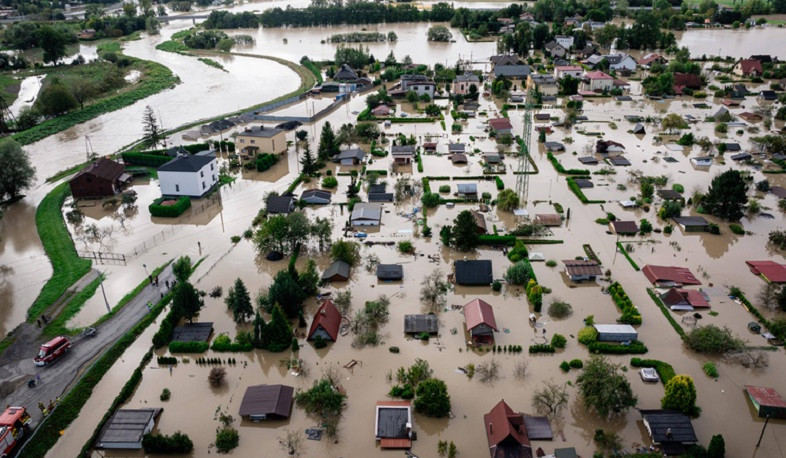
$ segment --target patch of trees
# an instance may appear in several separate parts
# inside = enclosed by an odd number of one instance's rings
[[[257,28],[259,25],[259,18],[251,12],[232,13],[228,11],[215,10],[217,11],[212,11],[206,20],[202,24],[205,29],[226,29],[249,28]]]
[[[280,352],[286,350],[291,347],[293,336],[292,327],[284,316],[280,306],[276,305],[272,308],[270,322],[266,323],[258,311],[253,322],[253,336],[252,343],[257,348],[265,349],[271,352]]]
[[[283,9],[278,7],[264,11],[260,16],[260,21],[263,26],[268,27],[297,26],[319,26],[345,24],[367,24],[428,21],[443,22],[450,20],[453,16],[454,9],[449,3],[439,3],[433,6],[431,10],[420,10],[413,5],[391,5],[367,1],[349,2],[345,4],[323,0],[315,0],[309,7],[300,9],[292,8]]]
[[[444,26],[434,26],[429,28],[427,32],[427,36],[429,41],[443,42],[448,42],[452,40],[452,33]]]
[[[35,176],[35,169],[31,164],[28,155],[17,142],[10,138],[0,140],[0,171],[0,201],[9,200],[14,200],[20,196],[22,192],[30,187],[34,184]]]
[[[460,251],[470,251],[477,247],[480,240],[474,215],[468,210],[463,210],[453,221],[453,225],[445,225],[440,231],[440,237],[443,243]]]
[[[202,30],[191,33],[187,35],[183,38],[183,43],[190,48],[197,49],[219,49],[223,51],[229,51],[235,42],[225,33],[219,30],[214,30]]]
[[[279,271],[274,278],[273,282],[266,292],[262,293],[258,298],[258,304],[267,310],[272,312],[276,305],[280,305],[283,309],[284,313],[290,318],[295,318],[301,313],[303,301],[308,297],[316,293],[319,280],[319,275],[316,269],[316,265],[313,260],[309,260],[305,269],[302,273],[298,273],[293,266],[286,270]]]
[[[329,219],[318,217],[311,222],[304,213],[298,211],[285,215],[275,215],[263,221],[254,236],[255,245],[260,252],[271,251],[278,251],[284,253],[293,252],[298,245],[304,245],[310,242],[315,242],[319,251],[323,251],[331,243],[332,223]]]
[[[339,377],[336,372],[328,370],[324,376],[319,380],[315,381],[310,389],[297,394],[295,399],[298,405],[305,410],[308,415],[316,419],[321,423],[325,425],[325,433],[330,437],[336,437],[338,430],[338,426],[345,404],[346,395],[343,394],[339,388]]]
[[[748,185],[741,173],[737,170],[729,170],[713,178],[707,193],[701,201],[701,207],[708,213],[723,219],[731,221],[738,221],[743,215],[743,210],[748,201],[747,196],[747,191]]]
[[[378,345],[380,340],[378,332],[380,327],[389,321],[389,309],[390,301],[385,295],[381,295],[374,301],[369,301],[365,303],[364,308],[356,313],[352,322],[352,331],[355,335],[355,339],[353,345],[359,346],[368,345]]]
[[[142,446],[145,452],[149,454],[189,454],[193,449],[193,443],[190,439],[187,434],[178,431],[171,435],[167,435],[146,433],[142,439]]]
[[[92,14],[89,18],[82,22],[82,29],[92,29],[96,31],[95,38],[115,38],[128,35],[134,32],[139,31],[146,30],[148,25],[148,19],[156,20],[146,15],[136,15],[132,16],[126,15],[115,16],[100,14]]]
[[[603,356],[592,356],[586,363],[576,382],[585,407],[589,410],[596,412],[599,416],[607,419],[624,412],[637,404],[637,400],[626,377],[621,372],[620,365],[612,363]]]

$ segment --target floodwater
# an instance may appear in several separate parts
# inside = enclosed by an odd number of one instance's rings
[[[420,358],[428,360],[436,376],[446,381],[453,401],[453,419],[433,420],[414,414],[415,455],[434,456],[438,440],[454,441],[463,456],[486,456],[480,417],[503,397],[515,410],[533,413],[530,396],[546,380],[575,381],[577,371],[565,374],[557,368],[562,360],[589,357],[574,337],[588,314],[600,323],[612,323],[620,313],[597,285],[571,285],[560,267],[533,266],[540,282],[554,291],[543,300],[546,305],[558,298],[573,304],[573,316],[557,321],[544,317],[547,338],[556,332],[568,336],[568,348],[553,356],[477,354],[466,349],[461,311],[440,311],[440,338],[427,343],[406,339],[402,333],[403,314],[424,312],[418,297],[421,278],[438,268],[446,275],[464,254],[442,247],[436,234],[469,204],[426,211],[434,235],[429,241],[417,236],[419,216],[407,217],[420,204],[415,199],[385,206],[381,229],[369,231],[369,241],[413,240],[418,256],[403,255],[388,245],[362,249],[364,257],[373,251],[383,262],[404,264],[405,281],[383,284],[362,266],[354,268],[350,283],[329,286],[323,290],[352,289],[354,310],[383,293],[391,299],[389,323],[381,329],[381,346],[353,349],[350,334],[322,351],[302,342],[300,353],[310,370],[309,377],[293,377],[280,365],[289,352],[233,354],[240,364],[228,368],[227,384],[214,390],[205,381],[210,368],[182,362],[170,372],[153,362],[145,370],[143,381],[126,407],[165,406],[157,428],[161,433],[186,432],[195,443],[194,457],[211,454],[217,407],[235,416],[246,386],[262,383],[285,383],[305,389],[328,367],[336,366],[349,397],[337,443],[304,441],[304,456],[378,456],[373,437],[373,405],[391,389],[385,375]],[[646,293],[647,281],[614,251],[617,238],[593,221],[611,211],[622,220],[647,218],[657,229],[665,226],[651,210],[624,210],[615,202],[638,194],[630,171],[666,176],[685,187],[686,194],[705,189],[716,173],[733,167],[750,171],[757,182],[765,177],[758,169],[719,160],[707,171],[693,169],[687,158],[703,154],[694,147],[678,153],[664,147],[678,138],[665,135],[661,143],[652,142],[661,129],[648,123],[644,137],[634,136],[623,114],[659,117],[675,111],[702,119],[716,110],[719,100],[708,100],[712,110],[692,109],[693,98],[661,102],[616,102],[607,98],[585,103],[586,121],[569,132],[557,129],[547,140],[564,142],[568,151],[556,155],[566,167],[582,167],[577,159],[597,138],[584,134],[598,132],[625,145],[632,167],[616,168],[616,175],[593,175],[597,187],[584,191],[590,199],[608,199],[605,205],[581,205],[553,169],[533,132],[532,156],[540,172],[529,177],[529,213],[553,213],[553,201],[570,210],[570,221],[551,232],[562,244],[529,247],[556,261],[584,256],[583,244],[589,243],[613,278],[621,283],[644,317],[639,336],[651,350],[646,357],[669,361],[677,372],[693,375],[704,414],[693,423],[703,444],[714,434],[723,433],[729,456],[776,456],[784,454],[777,437],[786,431],[783,422],[771,421],[758,451],[754,446],[762,425],[741,391],[744,383],[780,387],[786,374],[782,351],[770,353],[770,369],[754,371],[718,360],[719,380],[705,377],[700,366],[710,359],[682,350],[680,340]],[[272,276],[286,264],[263,261],[247,239],[233,245],[229,238],[248,229],[267,192],[284,190],[300,170],[294,152],[266,173],[241,171],[236,182],[219,190],[220,202],[195,202],[193,209],[176,222],[150,218],[146,206],[159,194],[155,179],[134,182],[139,198],[135,212],[101,205],[83,208],[86,223],[113,228],[105,250],[130,256],[125,265],[97,264],[107,276],[104,286],[112,306],[152,269],[177,256],[206,257],[193,277],[198,289],[229,288],[238,276],[244,280],[253,296],[270,285]],[[129,55],[159,61],[180,75],[182,85],[124,109],[104,116],[28,147],[42,179],[83,159],[86,133],[99,153],[113,151],[141,136],[141,111],[146,104],[155,107],[168,127],[252,105],[293,90],[298,84],[287,69],[262,59],[227,57],[222,62],[228,73],[204,65],[189,57],[155,51],[155,45],[186,24],[175,22],[160,35],[125,44]],[[717,316],[704,315],[704,322],[726,325],[756,346],[764,343],[745,329],[751,315],[724,296],[730,284],[738,285],[753,299],[762,282],[746,270],[744,259],[784,259],[766,247],[767,232],[783,221],[774,196],[765,195],[761,205],[777,219],[747,218],[741,223],[750,234],[736,237],[722,224],[723,235],[654,234],[641,244],[639,237],[621,240],[635,247],[631,255],[638,264],[684,265],[701,277]],[[10,207],[0,224],[0,260],[5,266],[0,292],[4,300],[1,313],[6,330],[19,323],[46,277],[47,262],[31,230],[35,204],[49,188],[39,184],[25,200]],[[457,185],[482,172],[481,153],[497,150],[484,132],[486,117],[467,121],[461,134],[447,133],[438,125],[406,124],[383,129],[386,135],[402,134],[438,140],[440,154],[424,156],[424,174],[413,167],[393,168],[389,158],[374,159],[368,170],[389,170],[388,187],[401,177],[452,176],[455,180],[430,182],[434,192],[441,184]],[[592,435],[597,427],[619,432],[627,449],[648,443],[636,410],[608,424],[583,409],[574,388],[569,386],[570,404],[555,426],[560,432],[553,442],[534,442],[549,453],[554,447],[573,446],[585,457],[593,453]],[[149,329],[100,383],[87,405],[49,456],[75,456],[147,348],[155,327]],[[460,306],[479,296],[493,305],[500,331],[495,337],[497,344],[529,346],[544,339],[527,324],[529,309],[520,289],[515,286],[494,294],[487,288],[458,287],[448,293],[445,304]],[[423,44],[427,24],[394,24],[379,30],[395,30],[401,40],[393,46],[379,44],[371,51],[380,58],[390,49],[422,62],[488,57],[493,44]],[[314,45],[305,53],[303,46],[352,27],[257,31],[256,52],[298,60],[303,53],[316,58],[333,56],[334,45]],[[300,431],[317,423],[296,407],[289,421],[258,424],[236,421],[241,433],[237,456],[255,455],[263,446],[271,457],[287,453],[276,445],[287,429]],[[222,299],[207,297],[200,321],[213,321],[217,333],[235,334],[246,327],[234,325]],[[494,359],[500,363],[501,378],[489,386],[456,372],[457,367]],[[366,103],[357,97],[315,125],[304,126],[313,145],[325,120],[336,126],[351,121]],[[658,408],[663,386],[643,384],[631,368],[627,373],[642,408]],[[690,126],[695,136],[735,139],[748,151],[753,131],[716,136],[711,122]],[[447,142],[466,142],[471,153],[469,165],[453,166],[444,154]],[[334,220],[334,238],[338,238],[348,212],[332,207],[306,209],[308,217],[323,216]],[[80,327],[95,320],[106,308],[99,294],[69,324]],[[501,252],[484,249],[467,257],[492,260],[494,277],[501,279],[509,263]],[[486,215],[488,226],[506,232],[518,224],[512,214],[495,210]],[[501,176],[507,188],[515,188],[516,158],[504,159],[509,172]],[[330,261],[312,248],[297,261],[300,268],[312,257],[323,270]],[[332,202],[343,202],[349,178],[341,175]],[[528,373],[523,381],[513,377],[514,362],[528,360]],[[522,112],[509,111],[516,135],[522,132]],[[752,111],[757,103],[750,98],[732,112]],[[482,181],[478,191],[496,193],[494,181]],[[167,404],[157,399],[164,386],[173,391]],[[314,298],[306,303],[307,322],[317,308]],[[291,114],[308,111],[306,102],[286,109]],[[294,194],[319,185],[312,182],[299,185]],[[75,231],[77,249],[97,248],[83,243]],[[484,108],[494,117],[496,107],[483,99]],[[331,164],[334,174],[352,169]],[[342,367],[353,359],[359,362],[351,371]],[[402,349],[397,356],[387,351],[392,344]],[[609,358],[626,365],[628,355]],[[666,155],[677,158],[677,164],[661,160]],[[545,110],[562,118],[559,110]],[[738,421],[727,422],[730,412]]]
[[[689,48],[692,56],[717,56],[739,58],[747,58],[755,54],[769,54],[782,59],[786,58],[786,52],[781,44],[786,33],[782,28],[772,27],[756,27],[749,30],[701,29],[692,29],[682,32],[678,37],[678,46]]]
[[[9,110],[15,117],[19,114],[23,108],[32,106],[41,88],[41,84],[44,77],[40,75],[25,77],[20,83],[20,89],[17,98],[9,108]]]

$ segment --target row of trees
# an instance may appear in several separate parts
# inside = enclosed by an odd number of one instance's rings
[[[327,218],[317,217],[311,222],[303,212],[293,212],[286,215],[275,215],[262,222],[254,237],[254,242],[259,251],[278,251],[284,253],[291,253],[300,245],[306,245],[310,242],[315,242],[320,252],[330,247],[332,232],[332,221]]]

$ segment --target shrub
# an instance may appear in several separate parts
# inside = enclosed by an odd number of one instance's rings
[[[395,354],[401,353],[399,347],[395,346],[391,346],[390,348],[389,346],[389,352]]]
[[[233,237],[232,235],[230,239],[233,244],[235,244],[239,243],[242,239],[242,237],[237,235],[234,235]]]
[[[172,365],[177,364],[177,359],[176,357],[168,356],[160,356],[156,358],[159,365]]]
[[[598,334],[596,329],[592,326],[588,326],[581,329],[578,334],[578,342],[585,345],[589,345],[597,341]]]
[[[673,184],[672,185],[672,190],[679,193],[684,193],[684,186],[681,184],[675,183]]]
[[[498,176],[496,176],[494,177],[495,181],[497,190],[502,190],[505,188],[503,180]]]
[[[239,443],[239,435],[237,430],[231,427],[225,427],[217,431],[215,445],[219,453],[226,453],[237,447]]]
[[[557,266],[557,262],[554,260],[549,260],[545,262],[546,266],[552,268]]]
[[[208,378],[210,385],[215,387],[220,386],[223,382],[225,378],[226,374],[226,370],[222,367],[213,367],[210,372]]]
[[[442,193],[449,193],[450,191],[450,185],[442,185],[440,186],[439,187],[439,192]]]
[[[566,337],[560,334],[554,334],[551,340],[551,346],[555,347],[556,348],[565,348],[567,341]]]
[[[187,435],[179,431],[171,435],[161,435],[148,433],[143,436],[142,441],[142,446],[146,454],[188,454],[192,452],[193,448],[193,443]]]
[[[694,415],[698,412],[695,404],[697,395],[693,379],[687,375],[677,375],[665,383],[665,394],[661,401],[661,405],[663,409],[671,409],[678,410],[687,415]]]
[[[569,362],[570,367],[575,369],[579,369],[583,368],[583,361],[580,359],[574,359]]]
[[[526,291],[528,300],[532,305],[535,312],[540,312],[542,307],[542,303],[543,289],[534,279],[530,279],[526,287]]]
[[[569,372],[571,367],[567,361],[562,361],[559,367],[564,371],[562,372]]]
[[[731,232],[737,235],[744,235],[745,231],[740,225],[736,224],[730,224],[728,228],[732,231]]]
[[[566,302],[560,301],[553,301],[549,306],[547,312],[550,317],[555,318],[563,319],[569,317],[572,313],[572,306]]]
[[[168,388],[164,388],[162,391],[162,393],[160,395],[160,400],[163,401],[167,401],[169,400],[171,396],[171,392]]]
[[[271,167],[276,164],[278,160],[278,156],[268,153],[261,153],[256,157],[255,166],[257,171],[262,172],[267,171]]]
[[[169,353],[202,353],[208,350],[208,342],[195,342],[191,341],[187,342],[179,341],[173,341],[169,343]]]
[[[320,336],[318,336],[313,339],[313,344],[316,349],[318,349],[325,348],[327,345],[327,341]]]
[[[187,196],[180,196],[173,205],[161,205],[162,202],[166,200],[171,200],[164,197],[157,199],[151,204],[149,206],[149,211],[151,216],[162,217],[166,217],[170,218],[179,216],[185,212],[191,205],[191,199]]]
[[[537,344],[529,346],[528,352],[531,354],[544,353],[553,353],[557,350],[551,345],[545,344]]]
[[[405,241],[400,241],[398,244],[398,250],[403,253],[413,253],[414,251],[414,247],[411,241],[407,240],[403,240]]]
[[[492,283],[492,289],[494,292],[498,292],[501,291],[502,287],[502,283],[498,280],[494,280]]]
[[[332,176],[327,176],[322,179],[322,186],[326,188],[334,188],[338,186],[338,179]]]
[[[727,327],[721,328],[714,325],[707,325],[695,328],[688,333],[684,338],[685,342],[690,348],[699,353],[720,354],[741,349],[744,345],[744,341],[732,335],[731,331]]]
[[[523,241],[516,241],[513,248],[508,252],[507,256],[510,261],[515,263],[519,261],[524,260],[528,258],[528,251]]]
[[[719,372],[717,370],[716,366],[711,362],[706,362],[703,366],[703,370],[708,377],[716,378],[719,376]]]
[[[532,269],[528,261],[517,261],[514,265],[510,266],[504,276],[504,278],[509,284],[518,285],[525,285],[531,278]]]
[[[418,339],[422,340],[423,341],[428,341],[430,337],[430,335],[429,333],[424,331],[419,334],[418,335]]]

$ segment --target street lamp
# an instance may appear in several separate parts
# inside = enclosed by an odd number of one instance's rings
[[[143,264],[143,268],[145,269],[146,276],[147,274],[149,277],[149,273],[148,273],[146,264]]]

